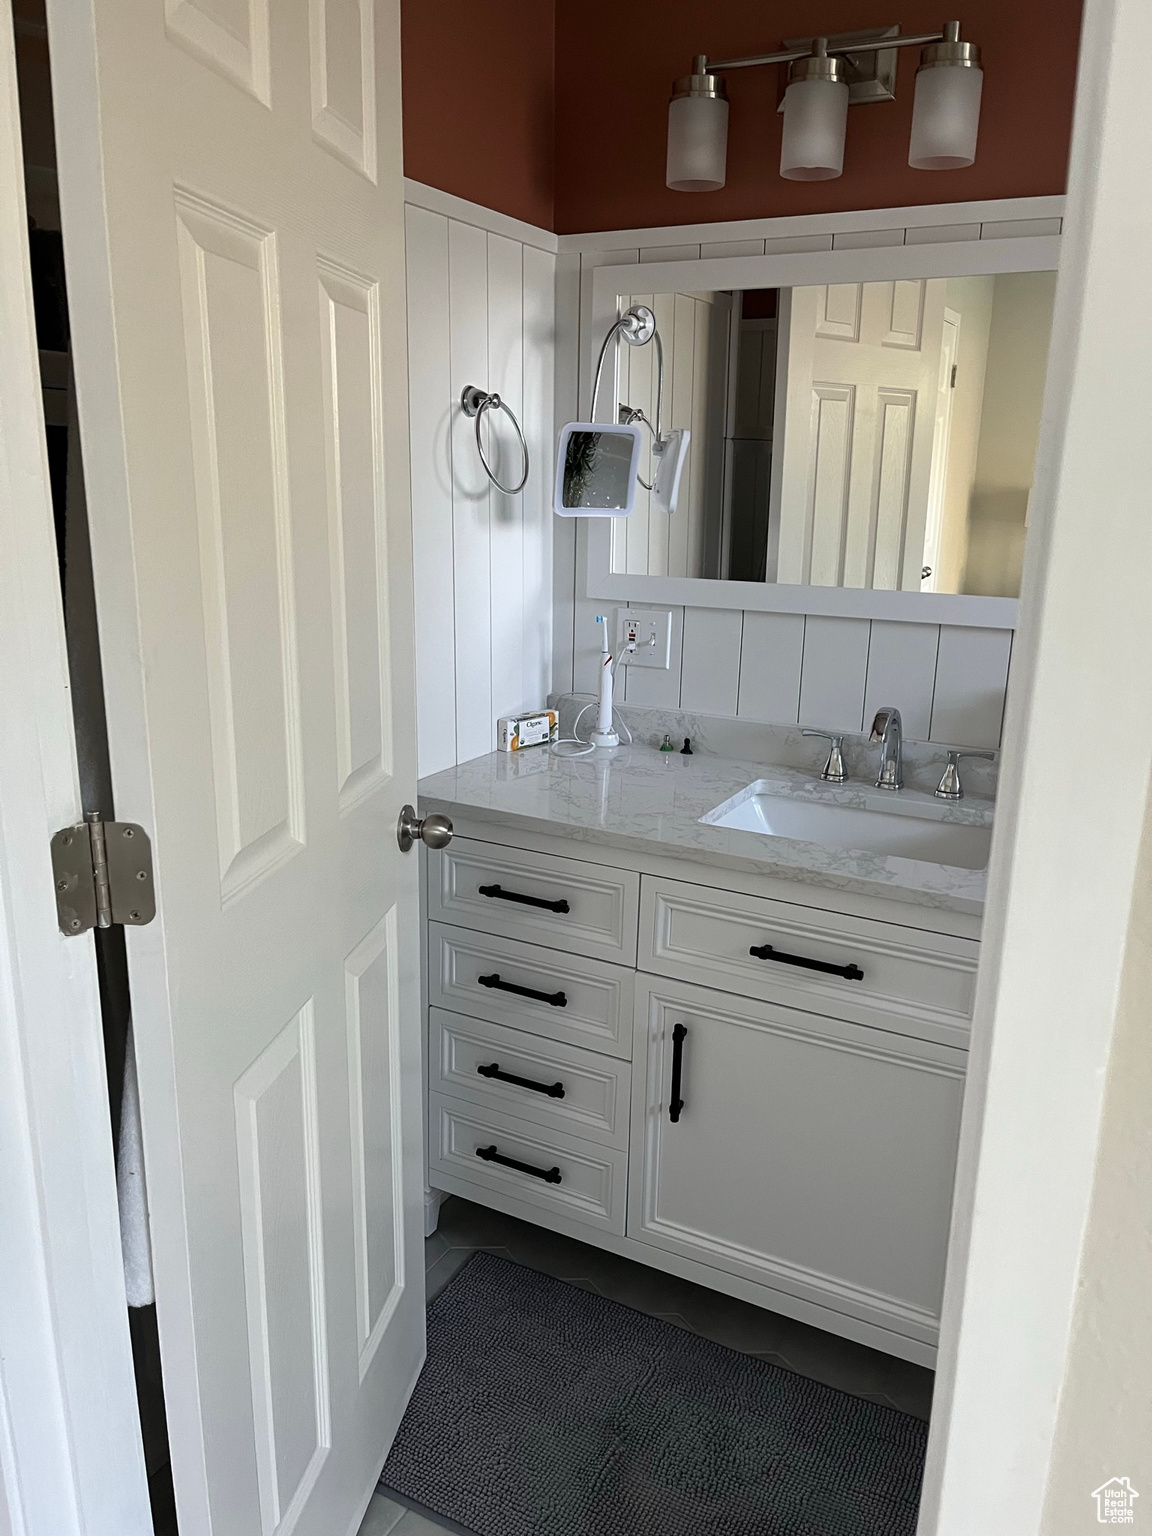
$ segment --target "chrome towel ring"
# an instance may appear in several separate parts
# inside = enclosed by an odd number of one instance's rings
[[[528,479],[530,468],[529,452],[523,432],[514,413],[497,392],[487,393],[475,386],[466,386],[462,393],[461,404],[466,416],[475,419],[475,433],[477,447],[481,463],[491,482],[504,494],[514,495],[522,490]],[[510,418],[518,436],[522,450],[524,467],[522,476],[515,486],[505,486],[498,479],[485,456],[481,433],[482,417],[487,410],[503,410]]]

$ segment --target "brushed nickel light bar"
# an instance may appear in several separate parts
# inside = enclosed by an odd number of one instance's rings
[[[729,105],[723,75],[731,70],[788,64],[788,83],[780,109],[785,118],[780,173],[789,180],[820,180],[841,175],[848,106],[894,99],[898,48],[921,46],[908,164],[920,169],[955,169],[974,163],[983,77],[978,46],[960,38],[961,22],[952,20],[938,32],[901,36],[897,25],[846,34],[788,40],[775,52],[725,59],[696,55],[691,74],[674,82],[669,111],[666,185],[677,191],[716,190],[725,184]]]

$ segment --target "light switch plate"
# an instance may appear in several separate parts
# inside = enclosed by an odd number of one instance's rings
[[[641,610],[629,608],[616,610],[617,620],[616,643],[621,665],[662,669],[669,669],[670,663],[672,613],[666,610]],[[636,649],[633,653],[626,648],[630,639],[636,639]]]

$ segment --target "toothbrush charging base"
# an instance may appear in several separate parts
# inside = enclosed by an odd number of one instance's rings
[[[614,748],[620,746],[620,736],[614,729],[606,732],[594,730],[590,733],[589,739],[595,748]]]

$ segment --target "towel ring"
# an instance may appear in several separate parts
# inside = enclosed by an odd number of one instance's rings
[[[497,392],[487,393],[474,386],[466,386],[462,393],[461,404],[466,416],[475,419],[475,431],[477,448],[482,465],[491,482],[504,494],[515,495],[522,490],[528,479],[530,467],[529,452],[523,432],[514,413]],[[502,409],[510,418],[520,441],[524,464],[523,474],[518,484],[513,487],[504,486],[494,473],[485,456],[481,435],[481,424],[484,413],[491,409]]]

